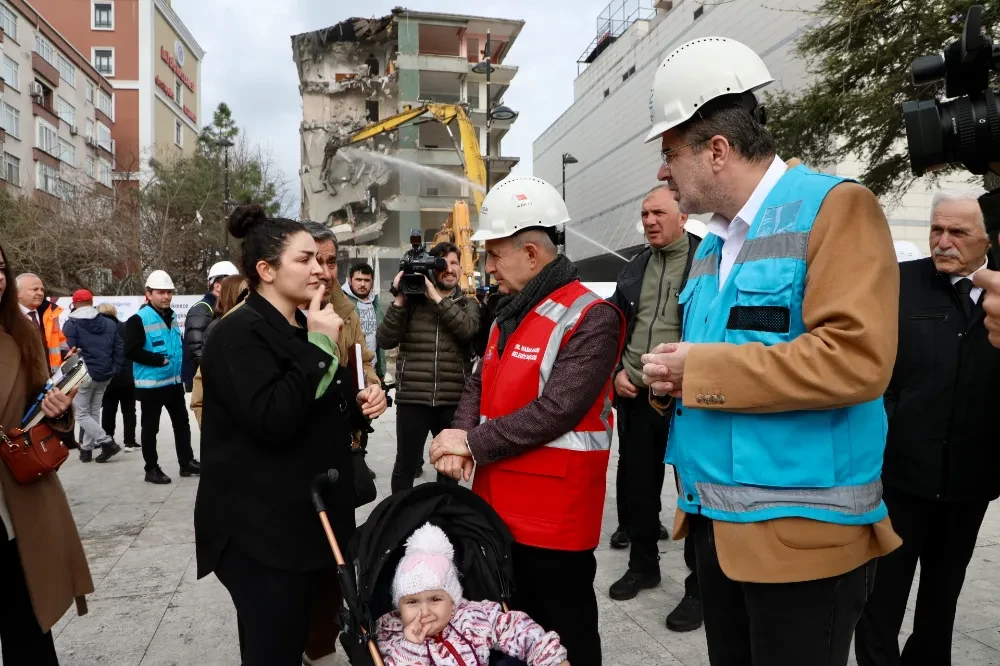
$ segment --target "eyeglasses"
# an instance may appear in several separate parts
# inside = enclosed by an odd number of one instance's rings
[[[684,148],[708,141],[710,139],[700,139],[669,150],[662,150],[661,153],[662,165],[669,166],[671,157],[675,155]]]

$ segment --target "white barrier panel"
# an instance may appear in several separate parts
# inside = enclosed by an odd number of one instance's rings
[[[94,296],[94,302],[95,306],[105,303],[110,303],[117,309],[119,320],[124,321],[137,313],[146,301],[145,296]],[[171,306],[177,317],[179,325],[183,328],[189,308],[202,299],[203,295],[191,296],[175,295]],[[65,310],[60,318],[62,324],[68,316],[72,299],[68,297],[58,298],[57,304]]]

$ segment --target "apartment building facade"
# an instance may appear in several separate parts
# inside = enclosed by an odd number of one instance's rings
[[[292,37],[293,55],[299,72],[303,111],[301,129],[301,168],[302,216],[333,226],[342,243],[380,247],[379,256],[398,258],[409,243],[410,230],[419,228],[427,241],[445,224],[456,199],[468,199],[474,226],[478,221],[471,187],[465,183],[459,131],[432,121],[406,126],[375,139],[369,148],[388,154],[393,160],[368,159],[347,149],[332,154],[330,148],[364,127],[430,102],[464,105],[475,130],[481,153],[489,161],[492,183],[506,176],[519,158],[502,154],[502,140],[516,119],[491,121],[487,143],[487,117],[489,110],[499,106],[518,69],[504,62],[525,22],[485,17],[397,9],[390,15],[373,19],[351,18],[331,27]],[[484,67],[488,32],[492,67],[488,84]],[[408,165],[438,169],[446,174],[435,173]]]
[[[114,162],[114,115],[113,88],[82,53],[76,49],[30,5],[22,0],[3,0],[0,4],[0,55],[2,82],[0,86],[0,140],[3,158],[0,180],[9,191],[50,203],[73,197],[79,187],[112,195]]]
[[[650,125],[649,104],[654,73],[668,52],[692,39],[708,36],[730,37],[745,43],[761,56],[775,80],[765,90],[794,89],[808,82],[806,63],[793,52],[801,31],[811,25],[819,0],[772,0],[764,5],[741,3],[702,3],[697,0],[615,0],[598,19],[596,36],[578,60],[579,73],[574,82],[574,100],[568,109],[533,142],[533,173],[555,184],[562,180],[562,154],[571,153],[579,162],[566,165],[566,198],[574,229],[627,258],[643,247],[644,240],[638,216],[642,197],[655,185],[660,158],[658,145],[642,143]],[[911,241],[927,253],[931,191],[919,181],[897,202],[884,202],[894,239]],[[587,280],[614,280],[623,261],[571,233],[567,239],[567,250]],[[850,160],[822,170],[828,173],[857,178],[861,170],[858,162]],[[940,187],[969,187],[961,175],[941,180]],[[797,156],[781,155],[786,160]]]
[[[38,11],[58,29],[111,83],[114,99],[115,170],[119,178],[135,179],[151,157],[166,159],[173,155],[194,153],[201,126],[201,67],[204,51],[173,9],[169,0],[32,0]]]

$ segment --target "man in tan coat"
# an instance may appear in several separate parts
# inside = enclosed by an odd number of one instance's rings
[[[754,92],[772,80],[759,56],[737,41],[714,37],[687,43],[668,55],[656,74],[652,99],[653,127],[646,140],[661,143],[663,161],[657,178],[667,183],[684,214],[713,213],[680,301],[684,308],[682,343],[660,345],[644,357],[643,379],[660,407],[674,412],[666,457],[681,478],[674,538],[686,534],[689,514],[709,518],[689,523],[695,543],[709,657],[713,666],[777,664],[847,665],[854,629],[874,580],[876,558],[899,546],[881,499],[881,463],[885,442],[885,413],[881,398],[891,376],[897,343],[898,273],[888,224],[875,196],[860,185],[780,161]]]

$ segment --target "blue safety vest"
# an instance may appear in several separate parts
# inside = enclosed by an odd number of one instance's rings
[[[181,332],[175,315],[169,328],[155,308],[147,304],[140,308],[138,315],[144,324],[145,340],[144,350],[150,352],[163,355],[168,358],[168,365],[160,367],[154,367],[137,363],[133,364],[134,383],[137,389],[147,389],[163,387],[182,383],[181,372],[183,357],[183,346]]]
[[[784,517],[799,517],[840,524],[871,524],[887,516],[880,478],[888,425],[882,399],[838,409],[749,414],[696,408],[696,396],[685,394],[685,405],[674,410],[666,461],[676,467],[682,484],[677,506],[686,512],[728,522],[754,522]],[[785,173],[763,202],[725,284],[719,287],[718,275],[723,239],[711,234],[700,244],[679,303],[684,305],[683,340],[692,343],[761,343],[767,346],[786,343],[808,332],[802,318],[808,237],[821,204],[830,190],[845,179],[813,172],[801,165]],[[725,400],[712,394],[707,400]]]

